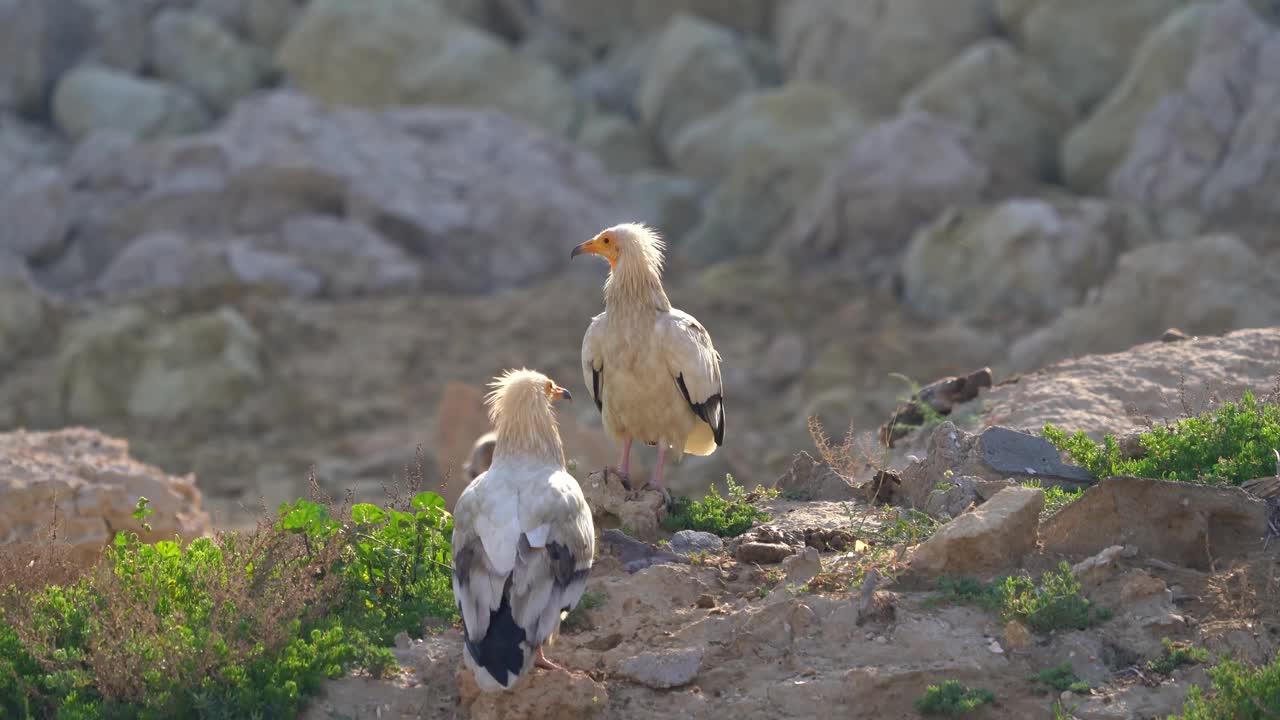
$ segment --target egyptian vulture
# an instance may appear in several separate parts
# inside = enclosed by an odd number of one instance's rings
[[[496,435],[492,430],[477,438],[474,444],[468,460],[463,467],[468,477],[468,481],[473,480],[491,465],[496,439]]]
[[[564,471],[564,455],[552,404],[557,399],[571,400],[570,393],[539,372],[525,369],[508,371],[496,379],[486,400],[497,437],[490,467],[467,486],[455,506],[452,554],[454,595],[464,624],[464,662],[485,691],[509,689],[534,665],[559,671],[564,669],[544,657],[542,646],[558,632],[563,615],[573,609],[581,598],[594,555],[594,529],[591,513],[575,478]]]
[[[663,484],[663,465],[668,447],[674,450],[678,461],[684,453],[706,456],[723,443],[725,423],[719,356],[706,329],[693,316],[672,307],[661,282],[664,243],[652,228],[631,223],[611,227],[573,249],[571,258],[584,254],[599,254],[609,262],[611,271],[604,285],[605,311],[592,319],[583,339],[581,358],[584,382],[601,414],[606,433],[622,445],[622,458],[615,471],[628,480],[630,450],[634,439],[657,448],[658,458],[650,483],[666,494]]]

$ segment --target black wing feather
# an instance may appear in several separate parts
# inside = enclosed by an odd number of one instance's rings
[[[604,369],[602,364],[600,370],[593,369],[593,395],[595,404],[600,412],[603,413],[602,404],[603,380],[603,375]]]
[[[694,413],[712,428],[715,441],[718,447],[723,445],[724,431],[724,419],[722,395],[718,393],[712,396],[702,403],[692,401],[682,374],[676,377],[677,384],[684,398]]]

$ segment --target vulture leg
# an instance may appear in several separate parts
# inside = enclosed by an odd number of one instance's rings
[[[542,647],[539,647],[536,653],[534,662],[535,666],[545,669],[567,672],[567,669],[557,664],[546,658]]]
[[[627,438],[623,443],[622,457],[618,467],[609,469],[623,480],[624,484],[630,489],[629,476],[629,460],[632,443],[632,438]]]
[[[658,445],[658,454],[654,471],[650,484],[662,493],[669,508],[672,504],[672,500],[670,494],[664,487],[664,464],[667,447],[661,441]]]

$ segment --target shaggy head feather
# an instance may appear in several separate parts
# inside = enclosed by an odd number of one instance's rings
[[[523,455],[564,465],[563,447],[553,406],[553,401],[559,398],[571,399],[569,392],[555,383],[547,376],[534,370],[522,368],[505,371],[490,384],[492,390],[485,398],[490,419],[496,431],[494,463],[504,457],[511,458]]]

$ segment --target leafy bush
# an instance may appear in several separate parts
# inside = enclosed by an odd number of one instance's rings
[[[1167,637],[1162,639],[1164,653],[1162,657],[1148,662],[1146,666],[1149,671],[1165,675],[1182,666],[1209,662],[1209,653],[1206,649],[1195,646],[1189,643],[1174,643]]]
[[[1170,717],[1170,720],[1217,720],[1221,718],[1231,718],[1235,720],[1271,720],[1280,715],[1280,652],[1270,664],[1256,666],[1225,658],[1209,670],[1211,678],[1211,689],[1207,695],[1197,686],[1191,686],[1181,715]]]
[[[0,590],[0,717],[93,720],[100,718],[286,718],[295,716],[324,680],[358,667],[380,676],[396,665],[387,645],[399,630],[420,635],[425,617],[454,618],[448,565],[451,519],[434,493],[417,493],[403,508],[357,505],[335,516],[327,503],[301,501],[281,506],[276,523],[262,523],[253,531],[197,539],[185,546],[167,540],[145,544],[132,532],[119,533],[93,569],[63,584],[24,588],[13,585]],[[150,511],[143,497],[134,516],[142,521]]]
[[[1084,629],[1096,623],[1110,618],[1111,613],[1105,609],[1096,608],[1081,593],[1081,585],[1072,573],[1069,564],[1062,562],[1057,571],[1048,571],[1044,573],[1038,586],[1029,578],[1021,576],[1009,576],[990,583],[984,583],[970,578],[940,579],[939,592],[929,599],[934,603],[947,601],[974,604],[990,611],[999,611],[1004,621],[1019,620],[1038,632],[1048,632],[1061,629]]]
[[[1030,678],[1044,693],[1051,689],[1060,693],[1067,691],[1079,694],[1087,694],[1091,689],[1091,685],[1080,680],[1075,674],[1072,663],[1068,660],[1060,664],[1043,670]]]
[[[1280,403],[1259,401],[1247,391],[1238,402],[1228,402],[1217,408],[1166,426],[1157,426],[1139,437],[1144,456],[1128,459],[1122,457],[1114,437],[1107,435],[1101,444],[1095,443],[1080,431],[1072,435],[1051,425],[1046,425],[1042,433],[1049,441],[1096,477],[1133,476],[1206,483],[1238,485],[1251,479],[1274,474],[1277,470],[1274,449],[1280,446]]]
[[[995,695],[986,689],[972,689],[955,680],[946,680],[940,684],[928,686],[923,696],[916,701],[915,706],[920,713],[927,715],[941,715],[958,716],[970,712],[995,701]]]
[[[684,498],[675,498],[671,511],[662,520],[663,527],[672,532],[687,529],[712,533],[722,537],[735,537],[743,533],[757,523],[769,520],[770,516],[752,504],[757,500],[776,496],[777,492],[758,487],[750,494],[734,482],[732,475],[726,475],[728,498],[722,497],[713,485],[701,501]]]
[[[1045,497],[1044,507],[1041,513],[1041,520],[1050,517],[1077,500],[1083,495],[1084,488],[1068,490],[1056,485],[1052,485],[1044,488],[1038,479],[1021,483],[1023,487],[1041,489]]]

